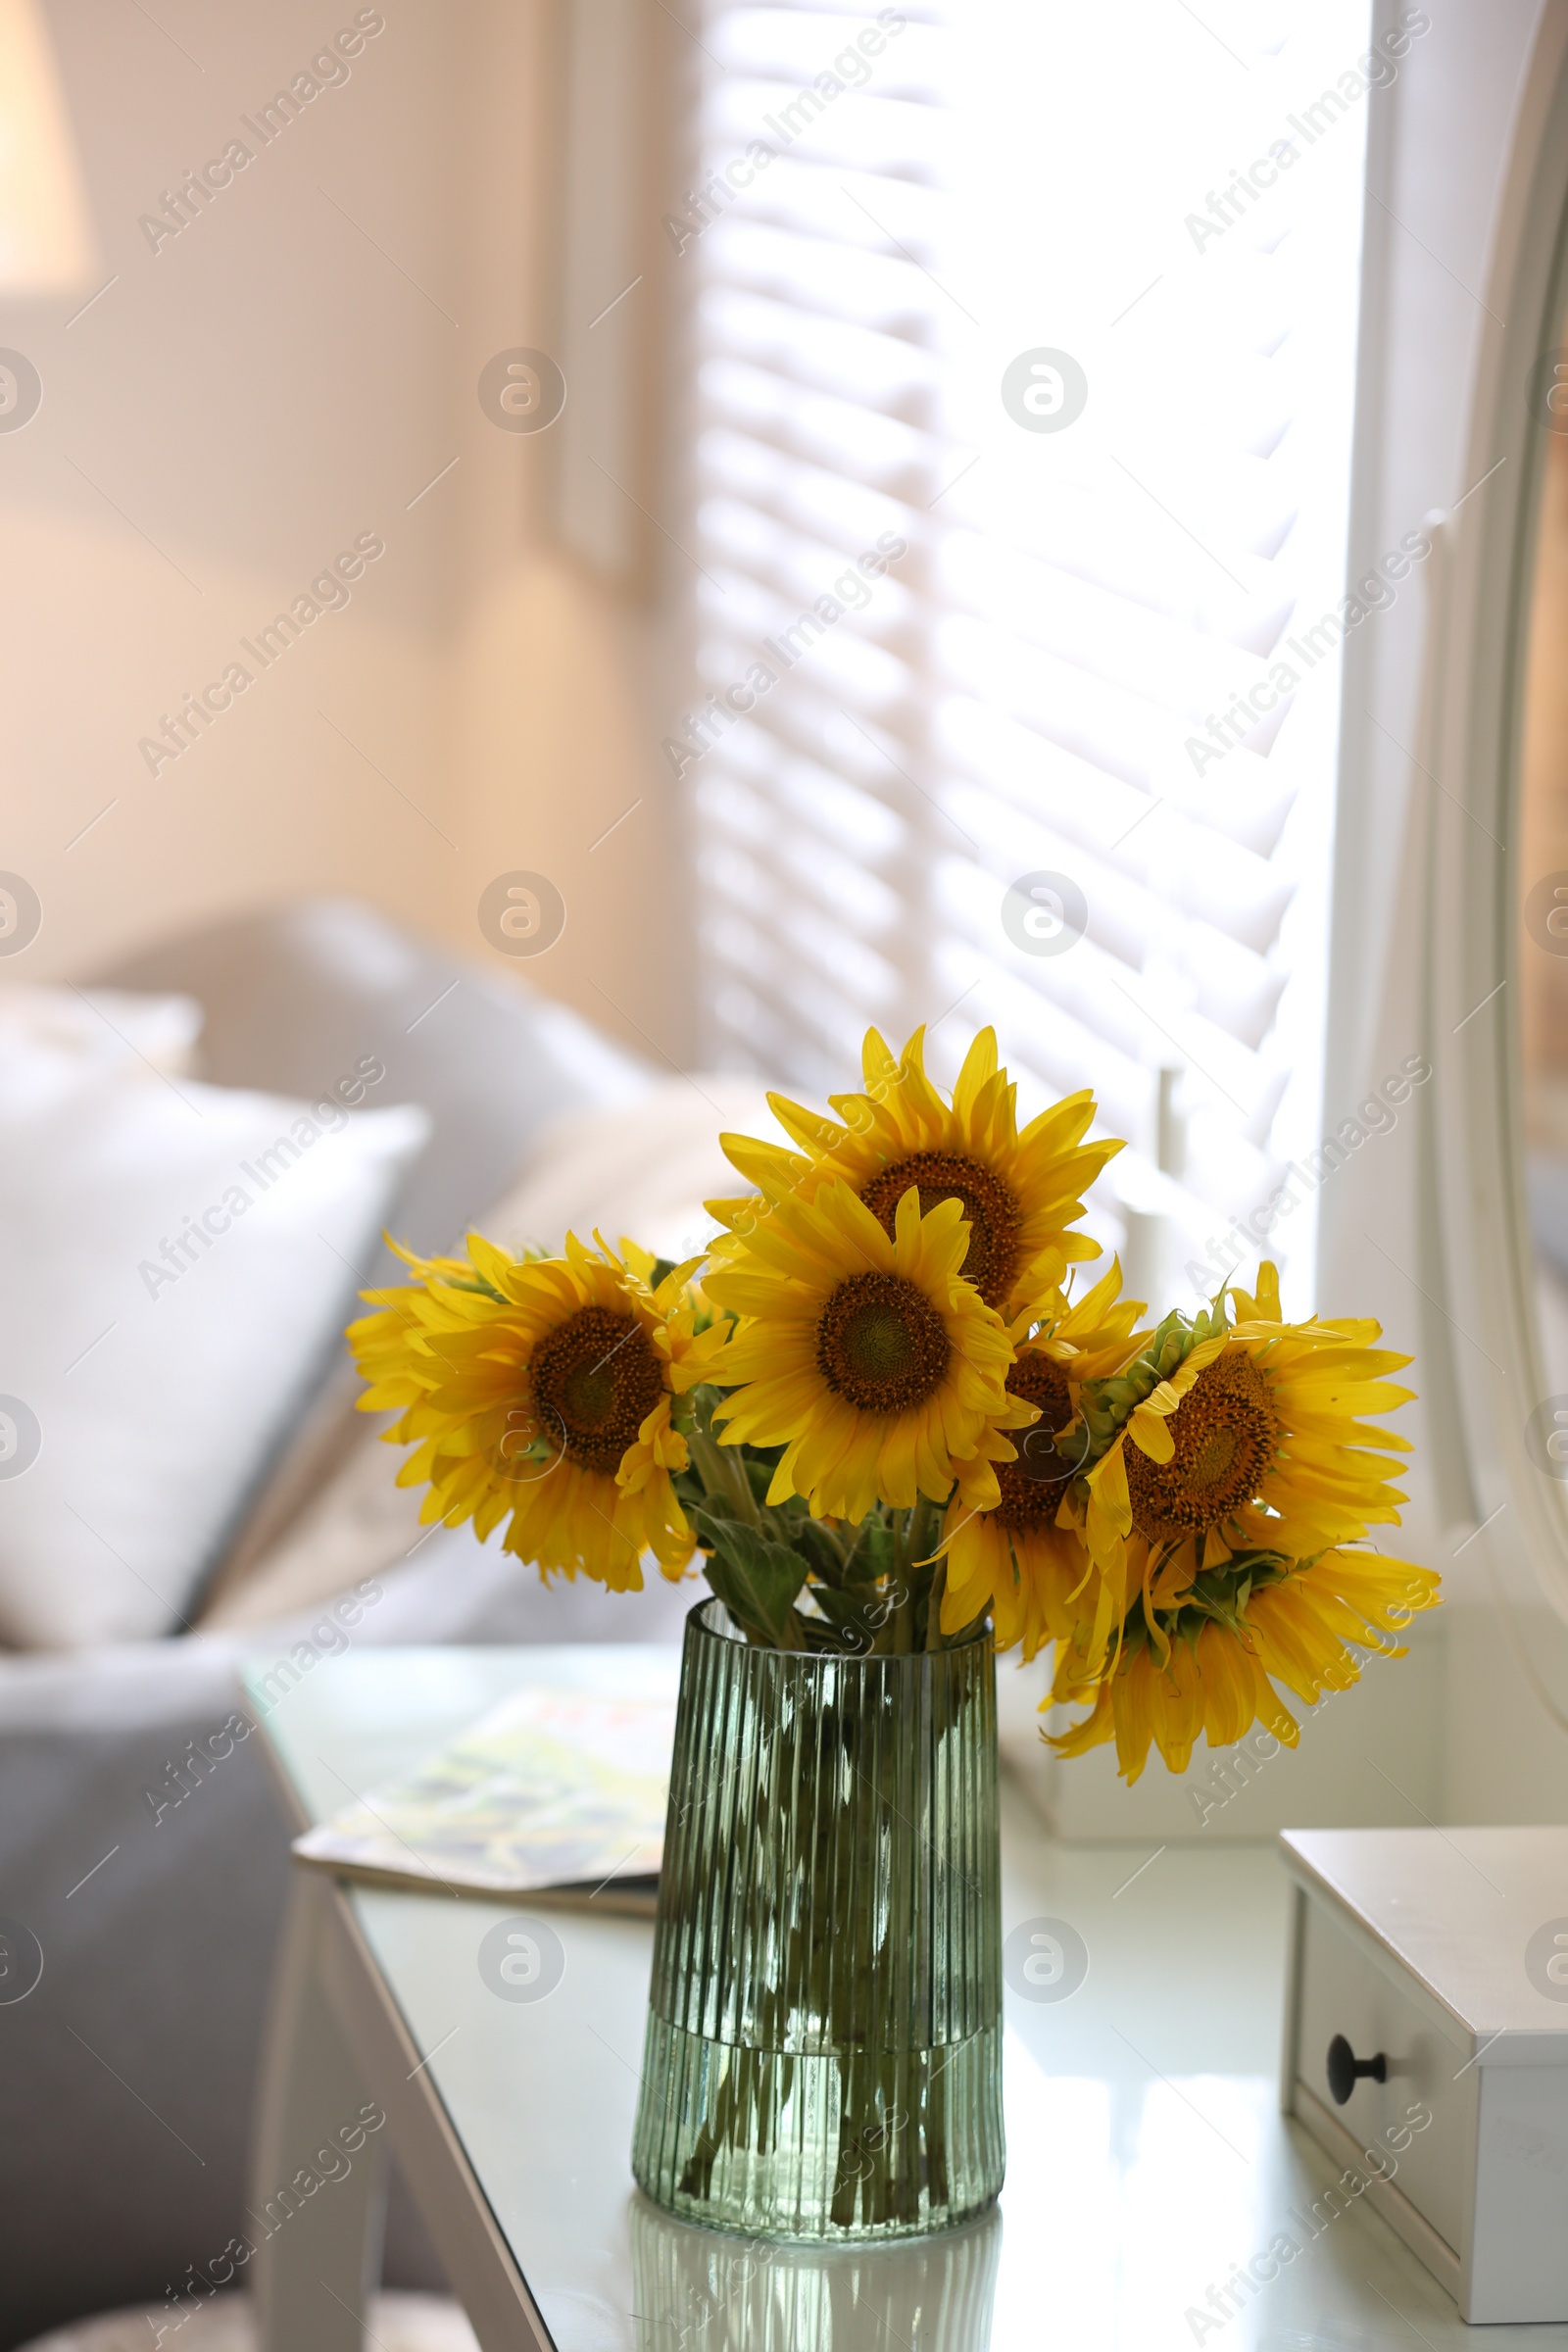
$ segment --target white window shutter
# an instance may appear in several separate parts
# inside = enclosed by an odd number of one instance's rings
[[[1311,1281],[1311,1183],[1298,1176],[1317,1136],[1339,635],[1346,518],[1366,95],[1345,96],[1367,39],[1366,0],[1179,10],[1148,0],[1111,13],[1009,0],[849,13],[710,0],[702,22],[701,161],[675,276],[690,289],[696,393],[689,516],[697,690],[670,736],[696,815],[710,1054],[818,1093],[853,1083],[867,1022],[897,1041],[924,1020],[936,1068],[951,1071],[974,1026],[994,1020],[1027,1112],[1066,1088],[1095,1087],[1104,1129],[1128,1139],[1092,1224],[1147,1277],[1181,1286],[1183,1264],[1255,1262],[1262,1231],[1300,1305]],[[1084,413],[1062,431],[1026,429],[1003,404],[1003,370],[1030,350],[1066,351],[1088,379]],[[1026,954],[1003,926],[1007,886],[1036,872],[1068,877],[1088,913],[1067,953]],[[1285,142],[1296,157],[1245,204],[1235,179]]]

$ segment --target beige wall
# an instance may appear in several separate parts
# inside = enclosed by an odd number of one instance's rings
[[[496,872],[524,865],[552,875],[569,907],[560,946],[521,969],[627,1038],[683,1056],[685,979],[659,731],[643,705],[648,627],[639,611],[568,566],[543,530],[550,437],[502,434],[479,412],[474,382],[498,347],[550,340],[553,307],[549,48],[540,7],[389,2],[383,32],[178,235],[152,252],[137,218],[236,134],[260,146],[241,124],[357,15],[345,0],[276,0],[265,12],[170,2],[150,18],[97,0],[60,0],[48,18],[83,164],[108,291],[70,326],[81,299],[0,304],[0,343],[25,352],[43,375],[44,405],[24,431],[0,435],[3,792],[0,867],[24,873],[43,899],[44,928],[4,978],[74,976],[172,927],[299,891],[350,891],[502,966],[477,930],[477,897]],[[379,534],[386,553],[265,673],[239,647],[364,532]],[[256,680],[180,758],[150,773],[137,741],[237,658]],[[644,805],[596,850],[596,839],[638,799]]]

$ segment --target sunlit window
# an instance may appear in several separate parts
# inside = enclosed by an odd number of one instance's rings
[[[1318,1141],[1325,938],[1367,86],[1365,0],[1197,12],[1148,0],[1111,12],[987,0],[858,13],[710,3],[702,28],[699,176],[665,223],[693,319],[696,393],[686,546],[693,560],[695,688],[665,750],[691,796],[701,872],[708,1056],[815,1089],[849,1083],[868,1020],[899,1036],[924,1020],[940,1071],[981,1021],[995,1022],[1026,1102],[1093,1086],[1105,1129],[1127,1139],[1101,1237],[1126,1253],[1130,1282],[1211,1289],[1263,1239],[1303,1305],[1312,1284],[1311,1184],[1292,1177]]]

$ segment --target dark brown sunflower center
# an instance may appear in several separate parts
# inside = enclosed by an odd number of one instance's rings
[[[1280,1431],[1267,1381],[1246,1349],[1230,1349],[1202,1371],[1166,1424],[1175,1447],[1170,1461],[1157,1465],[1129,1440],[1124,1454],[1133,1521],[1138,1531],[1152,1540],[1207,1532],[1254,1497],[1275,1454]]]
[[[930,1151],[917,1152],[885,1167],[862,1188],[860,1198],[892,1237],[899,1200],[911,1186],[917,1187],[922,1215],[949,1198],[957,1200],[972,1231],[961,1270],[989,1304],[1000,1306],[1013,1278],[1019,1257],[1020,1214],[1014,1196],[990,1170],[966,1154]]]
[[[1054,1522],[1065,1482],[1074,1465],[1058,1457],[1053,1440],[1073,1418],[1067,1379],[1059,1364],[1040,1351],[1019,1355],[1006,1376],[1007,1391],[1041,1406],[1041,1418],[1027,1429],[1010,1433],[1018,1460],[996,1465],[1002,1499],[995,1516],[998,1525],[1020,1533]]]
[[[663,1388],[660,1362],[645,1333],[635,1319],[595,1305],[579,1310],[537,1345],[530,1360],[533,1404],[542,1424],[540,1436],[564,1445],[566,1455],[580,1467],[612,1477],[650,1411],[659,1403]]]
[[[831,1389],[863,1410],[890,1414],[908,1410],[926,1401],[940,1387],[948,1368],[952,1348],[942,1317],[915,1286],[898,1275],[863,1273],[841,1280],[829,1297],[817,1326],[816,1364]]]

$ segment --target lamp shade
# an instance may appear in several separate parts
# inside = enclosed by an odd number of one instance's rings
[[[96,271],[97,258],[79,165],[41,11],[35,0],[0,0],[0,295],[57,295],[84,290]]]

